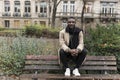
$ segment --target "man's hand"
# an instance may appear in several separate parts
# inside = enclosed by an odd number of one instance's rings
[[[79,51],[80,50],[75,49],[72,49],[68,51],[70,52],[72,56],[77,56]]]

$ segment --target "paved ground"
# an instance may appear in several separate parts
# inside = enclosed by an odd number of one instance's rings
[[[19,80],[19,78],[17,77],[13,78],[13,77],[4,76],[0,76],[0,80]]]
[[[19,80],[19,77],[13,76],[7,77],[9,76],[4,76],[1,70],[0,71],[0,80]]]

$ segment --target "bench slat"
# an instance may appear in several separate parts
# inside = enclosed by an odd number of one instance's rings
[[[95,66],[102,65],[100,66],[109,65],[116,65],[116,62],[112,61],[114,62],[103,61],[105,62],[101,61],[96,61],[98,62],[94,61],[87,61],[82,64],[83,65],[91,65]]]
[[[45,64],[48,65],[46,64],[50,65],[48,64],[54,65],[55,64],[59,64],[58,61],[25,61],[26,66],[27,65],[31,65],[29,64],[36,65]]]
[[[116,65],[116,62],[114,61],[96,61],[98,62],[94,61],[86,61],[82,64],[85,65]],[[39,65],[43,64],[50,65],[48,64],[55,65],[59,65],[58,61],[26,61],[25,64],[28,65]]]
[[[109,61],[114,60],[116,61],[116,60],[115,56],[88,56],[87,55],[86,60],[97,60],[95,61],[100,60],[111,60]]]
[[[41,78],[48,78],[59,79],[71,79],[76,80],[74,79],[82,80],[80,79],[85,80],[89,80],[87,79],[91,80],[95,80],[93,79],[98,80],[102,80],[100,79],[109,80],[120,80],[120,75],[118,74],[107,75],[101,74],[81,74],[81,76],[79,77],[72,77],[74,76],[67,77],[63,76],[65,75],[57,74],[24,74],[20,75],[21,80],[23,78],[27,78],[25,77],[30,78],[40,78],[40,79],[41,80]],[[50,77],[45,77],[48,76]]]
[[[59,59],[58,56],[54,55],[27,55],[25,59],[32,60],[40,60],[38,59],[45,60],[58,60]],[[86,56],[86,60],[116,60],[115,56]]]
[[[61,70],[60,66],[46,65],[48,66],[44,65],[39,66],[37,65],[33,65],[29,66],[25,66],[24,70]],[[114,66],[103,66],[105,67],[101,66],[83,66],[79,69],[86,70],[116,70],[118,69]]]
[[[40,60],[38,59],[43,60],[58,60],[58,56],[52,55],[26,55],[26,58],[24,59],[31,60]]]

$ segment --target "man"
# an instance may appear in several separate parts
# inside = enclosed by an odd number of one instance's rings
[[[84,48],[83,33],[83,31],[77,27],[75,25],[76,22],[74,18],[73,19],[72,17],[68,19],[67,23],[67,27],[64,29],[60,31],[59,36],[59,40],[61,48],[59,52],[60,56],[60,60],[62,63],[65,70],[65,71],[64,75],[66,76],[70,76],[71,74],[70,70],[71,72],[71,70],[68,65],[68,59],[73,61],[75,64],[74,68],[72,72],[73,75],[76,76],[80,76],[79,69],[80,66],[84,60],[86,56],[86,54],[87,54],[85,49]]]

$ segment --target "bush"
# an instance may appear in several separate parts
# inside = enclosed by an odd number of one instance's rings
[[[95,28],[97,29],[93,29],[91,28],[87,29],[87,35],[85,39],[86,46],[89,51],[90,55],[115,55],[117,58],[117,56],[120,52],[120,35],[119,37],[120,31],[120,26],[118,25],[110,25],[106,27],[102,26],[99,26],[99,25]]]
[[[3,74],[9,75],[13,74],[18,75],[21,73],[22,73],[22,69],[24,61],[23,62],[22,56],[18,55],[20,54],[8,53],[1,53],[0,56],[0,69],[3,69],[1,70],[5,73]]]
[[[117,61],[118,73],[120,73],[120,61],[119,63],[120,59],[120,35],[119,37],[120,31],[120,25],[110,25],[106,27],[102,26],[99,26],[99,24],[96,28],[96,29],[89,28],[87,29],[87,33],[85,39],[85,46],[88,50],[89,51],[88,54],[91,55],[100,55],[107,56],[111,55],[109,56],[113,55],[116,56]]]
[[[36,25],[31,25],[33,26],[27,26],[25,30],[25,32],[26,36],[30,36],[33,37],[31,36],[39,37],[43,37],[54,38],[58,38],[59,36],[59,34],[60,28],[56,27],[58,28],[53,28],[49,27]]]
[[[39,32],[41,32],[39,28],[37,27],[39,26],[34,26],[30,25],[32,26],[26,26],[25,30],[25,34],[28,36],[36,36],[36,33],[38,36],[38,33],[41,37],[41,33]]]
[[[19,29],[7,28],[3,28],[5,29],[0,31],[0,36],[4,36],[13,37],[17,36],[18,34],[22,34],[24,30],[25,29]]]
[[[4,73],[5,74],[9,75],[12,74],[19,75],[20,74],[22,70],[21,70],[23,66],[24,60],[24,58],[22,57],[24,57],[22,52],[20,52],[18,51],[20,53],[14,52],[17,51],[17,50],[13,47],[18,47],[12,44],[16,42],[11,40],[13,39],[11,38],[6,38],[4,37],[0,39],[0,45],[1,43],[0,48],[0,68]]]
[[[0,27],[0,31],[6,30],[5,29],[5,28]]]
[[[0,37],[0,68],[4,73],[5,74],[9,75],[12,74],[18,75],[22,73],[22,69],[24,65],[24,61],[25,55],[29,54],[30,55],[34,54],[35,55],[39,55],[39,54],[43,55],[54,54],[58,55],[56,53],[58,49],[58,40],[54,39],[50,40],[52,39],[48,40],[48,38],[46,41],[46,38],[28,38],[20,36],[16,37]]]

